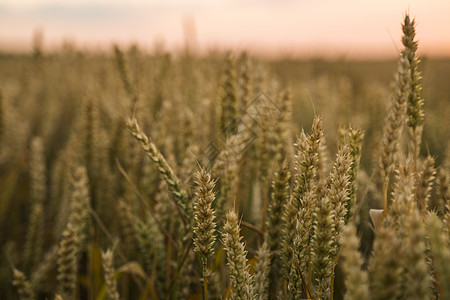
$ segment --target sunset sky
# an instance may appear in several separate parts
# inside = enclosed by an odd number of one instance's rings
[[[245,50],[258,54],[302,56],[320,56],[366,58],[393,57],[397,55],[401,36],[400,23],[406,11],[417,19],[417,34],[422,55],[450,57],[450,0],[424,0],[420,1],[386,0],[369,1],[359,0],[224,0],[202,1],[161,0],[155,1],[131,0],[1,0],[0,5],[0,50],[30,50],[33,33],[37,28],[44,33],[44,49],[51,50],[61,45],[63,40],[69,40],[80,48],[109,49],[112,43],[127,45],[136,42],[146,49],[151,50],[155,43],[164,44],[167,50],[178,50],[184,45],[186,31],[191,44],[198,50],[205,51],[211,48]]]

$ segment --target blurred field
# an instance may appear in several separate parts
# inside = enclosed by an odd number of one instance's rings
[[[133,225],[123,224],[123,211],[117,210],[119,199],[125,199],[136,217],[146,221],[146,207],[156,209],[155,199],[167,199],[167,190],[154,167],[125,127],[126,120],[135,112],[145,132],[150,135],[176,173],[190,191],[192,175],[198,166],[196,160],[202,162],[206,159],[204,149],[218,137],[220,91],[226,70],[225,53],[213,53],[202,58],[188,53],[173,55],[166,53],[145,54],[135,46],[123,52],[125,72],[120,71],[121,66],[114,54],[86,53],[69,48],[50,54],[38,52],[33,55],[0,53],[0,238],[1,252],[0,275],[0,299],[18,299],[12,285],[12,264],[32,279],[46,252],[58,243],[66,224],[74,179],[73,170],[80,165],[86,167],[90,183],[91,205],[103,225],[95,219],[89,220],[88,243],[84,252],[78,280],[80,297],[84,299],[102,299],[103,280],[100,261],[100,251],[114,246],[122,252],[117,266],[136,260],[149,274],[151,268],[139,253],[135,239],[125,234]],[[323,116],[326,142],[330,159],[334,160],[338,147],[338,127],[349,125],[365,131],[360,171],[363,182],[376,172],[383,127],[392,93],[397,61],[307,60],[281,59],[269,61],[235,54],[238,88],[243,65],[247,65],[251,89],[250,99],[262,93],[275,100],[283,89],[290,89],[293,101],[291,135],[294,141],[303,127],[308,132],[315,114]],[[450,137],[450,60],[423,58],[421,64],[425,119],[421,156],[433,155],[437,166],[442,164],[448,152]],[[36,200],[34,184],[43,179],[41,189],[44,208],[40,230],[43,235],[41,249],[32,246],[32,259],[24,257],[30,225],[30,219]],[[138,299],[147,283],[146,279],[123,272],[118,289],[125,299]],[[53,296],[56,289],[56,267],[52,265],[42,277],[43,282],[35,278],[33,283],[39,286],[40,299]],[[369,192],[362,186],[358,191],[366,200],[363,214],[367,220],[368,208],[382,208],[381,194],[375,194],[381,183],[376,178]],[[251,171],[242,183],[241,212],[252,211],[252,205],[245,202],[254,198],[255,183]],[[253,257],[261,241],[257,233],[246,227],[243,231],[248,248],[249,257]],[[372,237],[367,222],[359,226],[366,243],[362,247],[366,256],[370,253]],[[165,222],[170,230],[171,210],[156,208]],[[260,219],[250,213],[243,213],[243,221],[259,226]],[[32,173],[37,156],[42,158],[41,178]],[[200,299],[198,280],[191,283],[191,297]],[[40,155],[32,145],[39,138],[43,147]],[[336,299],[342,298],[342,291],[337,283]],[[194,267],[190,274],[199,275],[200,271]],[[217,267],[223,279],[223,264]],[[128,180],[120,171],[121,167],[127,172]],[[104,226],[114,239],[105,235]],[[189,293],[175,297],[183,300]],[[128,87],[123,75],[128,76]]]
[[[326,131],[327,135],[333,135],[337,127],[349,122],[358,128],[364,129],[366,133],[364,144],[365,151],[375,151],[381,134],[380,129],[385,118],[390,97],[397,63],[396,60],[388,61],[354,61],[348,60],[328,61],[319,59],[310,61],[283,60],[270,62],[270,66],[276,76],[283,85],[292,89],[295,96],[293,119],[300,126],[311,119],[312,112],[311,101],[316,105],[316,111],[324,115]],[[427,154],[427,150],[436,157],[438,162],[442,161],[448,144],[450,123],[448,116],[450,112],[450,86],[447,81],[450,71],[450,59],[434,59],[422,58],[420,68],[423,78],[423,96],[425,100],[426,124],[424,130],[424,141],[423,154]],[[366,154],[362,159],[363,165],[367,168],[371,157]]]

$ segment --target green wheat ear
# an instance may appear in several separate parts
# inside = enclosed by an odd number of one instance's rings
[[[354,223],[350,223],[344,227],[341,238],[342,249],[341,256],[342,261],[341,266],[344,271],[346,292],[344,298],[347,300],[370,299],[368,284],[368,275],[367,271],[362,269],[363,262],[364,262],[360,252],[358,251],[360,242],[356,234],[356,229]]]
[[[417,162],[419,155],[422,135],[424,116],[423,106],[424,104],[424,100],[421,96],[421,92],[422,88],[421,83],[421,73],[419,70],[420,59],[415,55],[419,44],[414,40],[415,36],[415,20],[411,20],[409,15],[406,15],[402,27],[403,34],[402,41],[405,48],[402,52],[402,56],[408,59],[410,67],[410,75],[411,79],[410,82],[411,88],[408,96],[407,111],[407,124],[410,128],[412,132],[414,159],[414,169],[417,173]]]
[[[231,292],[230,299],[237,299],[252,300],[255,294],[253,285],[254,281],[253,275],[250,274],[249,267],[247,263],[247,251],[245,250],[245,246],[240,235],[240,228],[237,216],[234,211],[229,211],[226,216],[226,222],[224,226],[224,232],[222,236],[222,239],[227,256],[227,263],[229,270]]]
[[[76,234],[76,228],[71,224],[73,223],[68,223],[66,228],[63,232],[58,251],[57,269],[58,271],[57,279],[59,286],[59,290],[65,295],[74,295],[76,292],[78,267],[77,263],[78,241],[78,237]]]
[[[115,278],[114,259],[113,253],[110,248],[105,252],[101,252],[103,271],[104,269],[104,275],[107,294],[108,299],[111,300],[119,300],[120,298],[119,294],[117,290],[117,286]]]
[[[394,89],[394,93],[389,111],[385,123],[381,145],[381,153],[379,163],[382,178],[384,185],[383,193],[384,199],[384,210],[387,214],[388,190],[390,177],[395,168],[395,165],[398,161],[398,154],[400,146],[400,142],[402,129],[406,112],[407,99],[410,91],[410,75],[409,62],[405,57],[400,57],[398,63],[396,78],[396,84]]]
[[[362,143],[364,138],[365,133],[363,130],[355,129],[351,128],[353,127],[344,128],[340,127],[338,131],[339,139],[339,148],[346,144],[350,146],[350,156],[352,161],[350,171],[350,188],[349,200],[347,204],[348,211],[346,217],[346,223],[353,215],[355,207],[357,194],[357,186],[356,182],[360,163],[362,147]]]
[[[278,284],[279,286],[282,264],[280,256],[280,252],[282,248],[284,223],[283,218],[284,208],[290,197],[290,183],[291,175],[286,162],[284,163],[278,166],[278,170],[275,174],[272,184],[272,191],[270,198],[265,236],[265,239],[270,250],[273,254],[272,255],[270,270],[271,274],[270,289],[272,294],[279,289]]]
[[[325,298],[330,294],[333,260],[333,245],[334,225],[333,227],[334,214],[332,210],[330,199],[326,196],[320,199],[314,213],[314,220],[313,227],[314,233],[312,237],[311,248],[312,265],[316,286],[315,297],[320,299]]]
[[[402,267],[398,258],[397,253],[401,246],[401,241],[396,235],[393,229],[381,226],[376,230],[373,252],[369,266],[369,284],[371,300],[397,299],[401,292],[402,282]]]
[[[405,270],[404,274],[405,282],[405,298],[415,300],[424,300],[431,299],[431,279],[428,266],[426,253],[427,249],[426,244],[426,232],[422,216],[416,208],[411,214],[407,216],[404,227],[405,227],[404,252]]]
[[[204,298],[208,299],[207,282],[207,270],[208,272],[207,263],[208,257],[212,256],[213,252],[213,248],[216,238],[215,233],[215,229],[217,225],[215,219],[215,211],[212,207],[212,204],[215,199],[215,195],[214,191],[215,183],[210,174],[202,168],[194,174],[195,179],[194,186],[194,198],[193,202],[194,218],[194,225],[193,229],[194,237],[194,251],[199,254],[202,262],[204,292]]]
[[[127,126],[130,132],[137,140],[149,158],[154,162],[158,169],[158,170],[168,185],[170,190],[176,199],[176,203],[180,209],[187,226],[190,222],[192,218],[192,207],[188,204],[189,197],[181,182],[172,169],[165,158],[161,153],[156,146],[140,128],[136,118],[132,118],[127,121]]]
[[[270,275],[271,253],[267,243],[265,241],[262,246],[258,249],[256,257],[258,260],[254,268],[255,270],[254,276],[256,299],[259,300],[264,300],[269,299],[269,291]]]
[[[430,245],[432,262],[435,270],[436,270],[437,288],[439,295],[439,299],[448,299],[450,296],[450,250],[449,246],[450,242],[449,236],[443,230],[443,223],[439,217],[435,214],[431,213],[426,220],[427,235]]]
[[[428,156],[424,161],[422,166],[419,171],[417,175],[416,190],[416,199],[418,207],[421,211],[424,216],[430,207],[431,193],[436,176],[435,160],[432,156]]]
[[[19,296],[20,300],[32,300],[36,299],[35,292],[34,292],[30,283],[26,277],[24,273],[14,268],[13,271],[13,283],[12,281],[13,286],[17,289]]]
[[[194,198],[194,242],[194,250],[202,257],[207,258],[213,254],[213,246],[215,242],[215,230],[216,226],[215,217],[215,211],[212,207],[212,204],[215,199],[215,191],[214,193],[215,183],[208,172],[203,169],[201,169],[194,174],[195,179]]]

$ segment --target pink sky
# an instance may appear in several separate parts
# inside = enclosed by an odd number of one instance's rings
[[[386,0],[371,1],[357,0],[277,0],[217,0],[207,1],[155,0],[151,1],[139,0],[3,0],[0,4],[0,49],[31,49],[32,34],[39,27],[44,33],[44,49],[50,49],[60,46],[63,40],[71,40],[79,48],[109,48],[112,43],[128,44],[135,42],[150,50],[157,41],[163,40],[167,50],[179,49],[184,43],[183,22],[194,28],[195,45],[201,52],[212,47],[224,49],[249,50],[258,54],[283,54],[295,56],[339,56],[362,58],[395,57],[401,47],[400,39],[401,35],[400,23],[406,11],[417,19],[417,35],[422,55],[450,57],[450,0],[424,0],[420,1]]]

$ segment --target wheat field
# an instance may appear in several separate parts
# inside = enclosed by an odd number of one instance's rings
[[[189,53],[144,52],[137,45],[126,49],[115,46],[110,53],[82,52],[69,45],[57,53],[44,53],[37,42],[31,55],[0,54],[0,299],[423,299],[450,299],[450,153],[448,149],[450,121],[450,61],[418,57],[414,21],[407,14],[402,22],[402,46],[397,60],[376,61],[263,59],[244,53]]]

